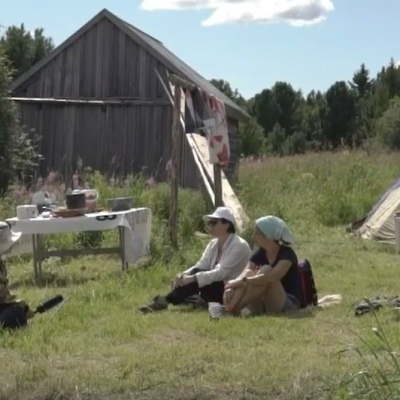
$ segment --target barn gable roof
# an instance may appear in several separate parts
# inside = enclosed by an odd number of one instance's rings
[[[202,89],[214,95],[224,102],[228,113],[233,117],[239,120],[247,119],[249,116],[244,110],[188,65],[169,50],[158,40],[119,18],[106,9],[103,9],[83,26],[45,57],[14,81],[11,87],[11,91],[15,91],[20,86],[27,81],[37,72],[91,28],[101,20],[106,18],[115,25],[129,37],[144,48],[155,58],[169,69],[173,73],[191,82]]]

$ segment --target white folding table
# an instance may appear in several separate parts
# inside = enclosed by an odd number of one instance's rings
[[[41,280],[42,276],[42,261],[47,258],[53,256],[76,256],[94,254],[119,254],[120,256],[123,269],[127,269],[130,262],[134,262],[138,259],[149,254],[149,248],[151,232],[151,210],[147,208],[138,208],[125,211],[115,212],[104,212],[85,214],[84,216],[65,218],[46,218],[41,216],[32,219],[20,220],[16,218],[6,219],[11,225],[13,231],[20,232],[24,235],[32,235],[33,263],[35,278]],[[75,232],[102,231],[115,229],[118,228],[119,239],[119,243],[118,247],[89,249],[64,249],[49,251],[44,249],[42,239],[43,235]]]

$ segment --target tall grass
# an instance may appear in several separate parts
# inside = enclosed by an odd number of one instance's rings
[[[298,226],[317,225],[331,227],[345,224],[362,217],[368,212],[393,181],[400,176],[400,155],[377,154],[370,156],[361,152],[352,152],[346,151],[339,153],[323,153],[281,158],[269,158],[257,161],[249,161],[243,160],[240,169],[240,182],[239,193],[246,210],[254,217],[261,214],[269,213],[277,215]]]
[[[385,330],[381,323],[377,313],[373,311],[375,326],[364,336],[355,333],[359,343],[359,345],[350,346],[339,354],[352,353],[359,361],[360,369],[346,376],[342,382],[342,388],[344,389],[348,399],[383,400],[396,400],[400,399],[400,357],[397,343],[385,333]],[[389,311],[391,313],[398,313],[399,309],[395,308]]]

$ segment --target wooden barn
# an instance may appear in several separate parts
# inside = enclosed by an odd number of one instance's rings
[[[166,180],[166,165],[171,156],[172,105],[168,74],[175,74],[216,96],[225,103],[228,117],[231,157],[230,165],[224,172],[231,181],[238,163],[237,132],[239,121],[248,118],[247,113],[166,48],[162,43],[104,9],[52,52],[15,81],[12,86],[12,97],[20,106],[23,124],[29,129],[35,129],[41,136],[41,152],[44,157],[42,174],[51,169],[61,171],[68,177],[75,168],[80,157],[84,166],[106,173],[126,174],[145,170],[159,181]],[[189,146],[185,139],[183,145],[181,186],[195,188],[199,186],[199,179],[195,163]]]

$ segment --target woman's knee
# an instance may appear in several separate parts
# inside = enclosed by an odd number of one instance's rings
[[[282,282],[274,282],[269,285],[268,289],[265,293],[264,298],[264,302],[266,313],[279,313],[283,312],[285,305],[287,295],[281,283]]]
[[[224,305],[228,313],[234,313],[244,295],[245,289],[242,287],[237,287],[239,288],[229,289],[225,290],[224,295]]]

